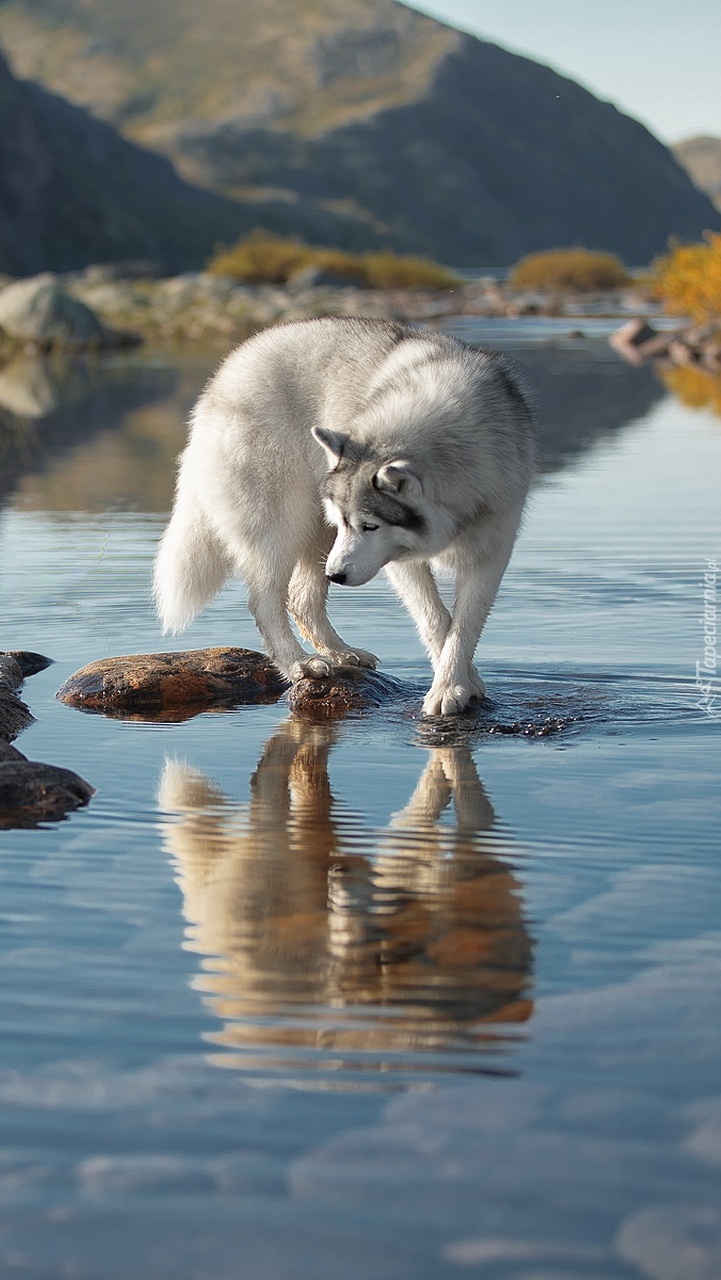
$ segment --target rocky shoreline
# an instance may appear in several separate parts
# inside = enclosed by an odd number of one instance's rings
[[[96,349],[142,342],[161,345],[177,343],[232,345],[256,330],[276,323],[324,315],[376,317],[431,324],[452,316],[474,316],[494,318],[541,317],[623,316],[649,310],[648,300],[638,289],[610,290],[591,295],[518,293],[491,276],[459,282],[458,286],[438,292],[422,289],[375,289],[329,281],[321,271],[304,271],[286,285],[245,285],[227,277],[200,272],[156,279],[139,265],[120,274],[114,266],[97,266],[61,277],[47,273],[27,280],[8,282],[0,290],[0,343],[11,350]]]
[[[658,362],[677,367],[700,366],[712,374],[721,374],[721,328],[716,324],[704,326],[692,325],[664,331],[657,330],[644,319],[637,318],[622,326],[610,339],[610,344],[625,361],[635,365]]]

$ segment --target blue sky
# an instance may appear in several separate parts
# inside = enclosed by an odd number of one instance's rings
[[[685,0],[684,4],[667,0],[424,0],[413,7],[555,68],[644,123],[665,143],[700,134],[721,137],[721,3],[717,0]]]

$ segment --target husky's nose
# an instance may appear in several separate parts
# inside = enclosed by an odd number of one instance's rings
[[[347,574],[343,572],[328,575],[330,581],[337,584],[342,585],[346,583],[347,578]]]

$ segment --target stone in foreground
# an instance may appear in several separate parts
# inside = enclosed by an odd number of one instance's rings
[[[39,823],[58,821],[69,812],[86,805],[94,793],[94,788],[72,770],[25,759],[19,752],[11,748],[12,755],[4,751],[0,757],[0,829],[36,827]]]
[[[56,695],[65,704],[87,711],[132,718],[178,721],[186,719],[204,710],[275,701],[286,688],[286,682],[267,657],[261,653],[241,648],[220,647],[184,652],[130,655],[103,659],[91,663],[72,674]]]
[[[391,702],[406,700],[415,696],[401,682],[391,677],[365,668],[345,667],[337,670],[329,677],[319,679],[305,678],[292,685],[288,694],[288,702],[291,710],[295,715],[308,719],[323,720],[340,718],[353,713],[379,707]]]

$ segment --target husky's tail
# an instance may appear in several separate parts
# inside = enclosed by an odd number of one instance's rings
[[[194,495],[181,485],[171,520],[160,543],[154,569],[153,596],[164,633],[182,631],[221,589],[233,568],[232,560]]]

